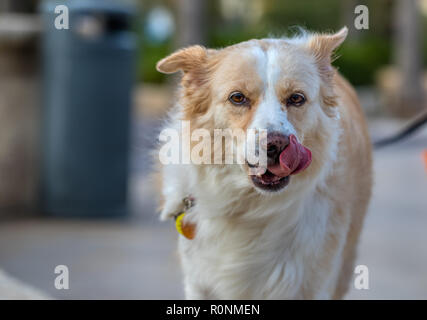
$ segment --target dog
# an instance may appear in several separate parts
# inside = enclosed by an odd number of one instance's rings
[[[170,74],[181,71],[182,75],[176,103],[168,115],[164,128],[174,130],[181,136],[184,121],[189,121],[191,134],[200,128],[212,134],[218,129],[254,130],[259,137],[261,131],[266,133],[257,145],[258,154],[265,151],[267,159],[266,168],[249,162],[226,164],[162,163],[159,170],[161,185],[161,219],[176,218],[178,229],[184,236],[179,236],[178,249],[184,276],[184,290],[187,299],[340,299],[345,295],[353,274],[357,243],[371,194],[372,176],[371,144],[363,113],[354,90],[331,64],[336,50],[345,39],[348,31],[346,27],[335,33],[313,33],[306,31],[289,38],[251,40],[220,49],[209,49],[196,45],[179,50],[158,62],[156,67],[159,72]],[[233,139],[219,149],[212,146],[212,141],[205,143],[203,152],[212,152],[205,159],[212,159],[214,151],[223,153],[225,147],[238,144]],[[159,143],[158,153],[167,144],[180,149],[182,143],[171,141]],[[198,141],[190,140],[190,150]]]

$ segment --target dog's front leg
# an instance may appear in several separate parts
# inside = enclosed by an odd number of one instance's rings
[[[184,209],[184,205],[183,201],[184,195],[182,195],[178,193],[173,193],[171,194],[164,194],[165,201],[162,210],[160,214],[160,219],[162,220],[166,220],[172,218],[177,214],[183,211]]]
[[[163,205],[160,216],[160,220],[166,220],[173,217],[177,214],[183,211],[185,206],[183,200],[187,196],[190,194],[189,189],[189,176],[183,166],[173,165],[168,165],[163,167],[162,174],[162,195],[164,200]]]

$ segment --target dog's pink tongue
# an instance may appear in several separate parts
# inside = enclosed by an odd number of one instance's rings
[[[288,176],[292,174],[296,174],[302,171],[307,168],[310,164],[312,159],[311,151],[298,142],[296,137],[293,135],[289,136],[290,142],[288,146],[284,149],[280,155],[279,160],[279,164],[269,167],[267,169],[277,176],[283,177]]]

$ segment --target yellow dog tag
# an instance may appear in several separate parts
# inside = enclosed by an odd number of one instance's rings
[[[195,225],[190,223],[185,223],[183,220],[185,216],[186,212],[183,212],[178,214],[175,218],[175,225],[178,232],[179,233],[188,239],[194,239],[195,233]]]

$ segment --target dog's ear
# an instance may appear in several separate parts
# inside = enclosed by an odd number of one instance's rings
[[[334,34],[315,34],[309,39],[308,44],[308,48],[314,55],[320,71],[323,76],[330,78],[333,74],[333,70],[331,66],[333,52],[341,45],[347,36],[348,32],[347,27],[343,27],[341,30]]]
[[[177,51],[168,56],[157,63],[156,68],[158,71],[163,73],[168,74],[174,73],[181,70],[185,73],[199,68],[206,62],[207,58],[207,51],[204,47],[197,45],[189,47]]]

